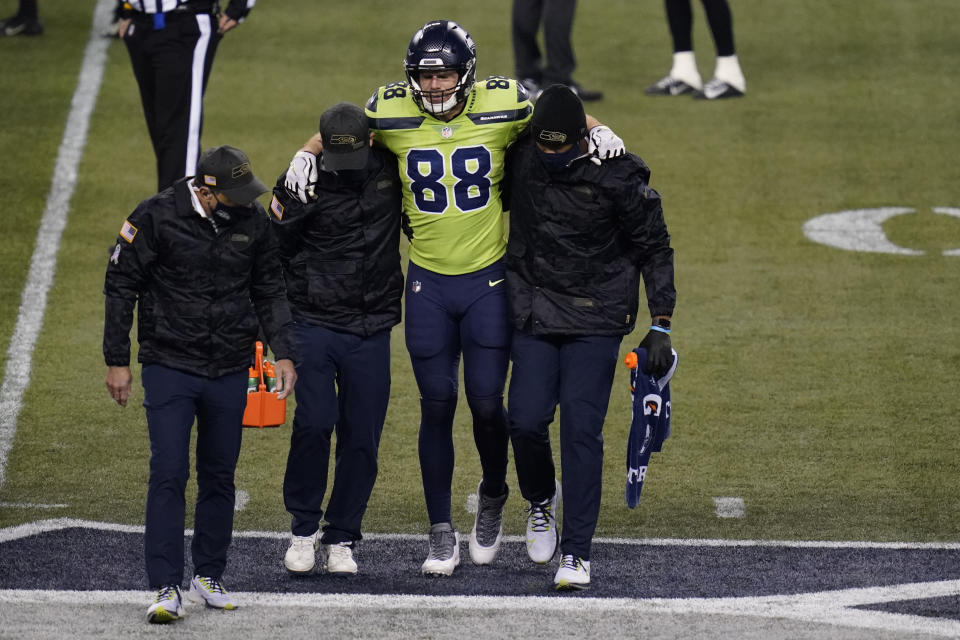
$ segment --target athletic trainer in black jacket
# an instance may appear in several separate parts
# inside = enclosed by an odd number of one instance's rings
[[[124,19],[118,31],[126,45],[139,90],[145,118],[156,158],[159,191],[165,189],[182,177],[193,175],[200,149],[200,141],[203,119],[203,97],[218,45],[224,34],[236,27],[248,14],[256,0],[228,0],[222,13],[215,13],[220,4],[217,0],[118,0],[117,15]]]
[[[640,158],[630,154],[596,164],[586,153],[585,121],[582,103],[570,89],[558,84],[545,90],[537,102],[527,133],[508,152],[507,166],[510,219],[506,275],[514,333],[511,352],[513,366],[508,398],[508,418],[520,489],[530,504],[527,532],[528,555],[536,562],[548,562],[556,552],[557,540],[555,514],[560,494],[564,500],[560,566],[554,580],[557,588],[587,588],[590,580],[590,547],[599,512],[603,456],[602,429],[622,337],[633,330],[638,315],[640,279],[642,275],[653,325],[643,344],[649,349],[651,369],[666,368],[672,360],[668,328],[676,297],[673,281],[673,252],[663,217],[659,193],[648,186],[649,170]],[[558,493],[548,429],[560,404],[562,491]]]
[[[282,282],[276,243],[266,213],[254,198],[268,190],[253,174],[247,157],[237,148],[222,146],[201,155],[197,177],[179,180],[171,187],[142,202],[124,222],[107,266],[104,290],[106,297],[103,351],[108,368],[106,383],[113,400],[125,407],[131,390],[129,334],[135,305],[138,309],[138,340],[151,455],[146,511],[145,556],[149,586],[159,591],[148,611],[149,622],[169,622],[183,615],[181,592],[184,564],[185,487],[189,474],[191,428],[197,419],[196,475],[198,488],[192,548],[194,575],[189,596],[216,608],[231,609],[237,605],[220,582],[232,533],[235,494],[234,473],[239,453],[248,376],[259,326],[264,330],[277,359],[277,376],[283,398],[291,392],[296,379],[293,325]]]
[[[341,102],[322,114],[319,134],[295,155],[291,164],[305,163],[316,177],[306,193],[293,194],[286,188],[286,174],[279,176],[270,208],[281,249],[288,295],[294,313],[299,350],[297,403],[283,489],[285,507],[291,515],[291,542],[283,560],[288,572],[302,574],[313,571],[318,543],[324,544],[324,570],[335,575],[357,573],[353,544],[361,539],[361,522],[377,476],[378,447],[388,404],[390,385],[390,332],[400,321],[403,284],[399,250],[402,202],[397,162],[392,152],[372,146],[366,114],[356,105]],[[333,430],[337,430],[336,465],[330,500],[323,511]],[[320,520],[326,521],[320,539]]]

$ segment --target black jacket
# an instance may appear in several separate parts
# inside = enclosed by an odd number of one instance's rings
[[[403,285],[399,248],[402,201],[396,158],[388,151],[376,147],[371,151],[365,177],[360,184],[349,184],[335,173],[319,170],[315,201],[304,205],[284,188],[285,173],[278,179],[270,209],[279,244],[288,297],[296,319],[338,331],[366,337],[392,327],[400,322]]]
[[[128,366],[133,308],[138,305],[139,362],[155,363],[199,375],[215,377],[245,369],[251,362],[260,325],[278,359],[296,359],[292,317],[285,297],[276,244],[267,215],[256,201],[253,208],[232,215],[229,220],[215,213],[212,217],[217,227],[193,209],[187,179],[180,180],[169,188],[142,202],[126,220],[108,261],[104,290],[106,298],[103,350],[107,366]]]
[[[506,203],[510,210],[510,227],[507,252],[507,279],[513,326],[540,334],[624,335],[633,331],[638,311],[640,277],[642,273],[650,315],[672,315],[676,297],[673,281],[673,252],[663,217],[659,193],[648,186],[650,171],[639,157],[629,154],[597,165],[584,157],[557,173],[550,173],[544,168],[533,140],[525,135],[510,149],[507,162]]]

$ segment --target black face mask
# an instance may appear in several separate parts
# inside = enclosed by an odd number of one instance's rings
[[[242,216],[250,209],[250,205],[244,206],[240,205],[234,206],[229,206],[218,201],[212,212],[213,215],[223,220],[228,221],[232,220],[236,216]]]
[[[341,170],[336,172],[338,177],[347,185],[353,187],[358,187],[365,181],[369,171],[365,168],[364,169],[350,170]]]
[[[538,154],[547,171],[552,173],[561,171],[569,165],[569,163],[581,155],[581,152],[578,144],[573,144],[569,150],[561,153],[546,153],[537,147]]]

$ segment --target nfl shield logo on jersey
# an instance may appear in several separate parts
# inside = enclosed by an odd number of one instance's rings
[[[453,130],[450,126],[446,126],[441,129],[441,136],[446,139],[452,138],[453,134]]]
[[[421,291],[422,287],[422,283],[419,281],[413,281],[411,286],[412,290],[414,293],[418,293]]]

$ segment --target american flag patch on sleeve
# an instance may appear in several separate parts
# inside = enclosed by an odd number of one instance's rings
[[[271,201],[270,205],[270,209],[279,221],[283,219],[284,209],[283,205],[279,201],[275,194]]]
[[[120,231],[119,235],[125,240],[129,243],[132,243],[137,233],[138,229],[127,221],[125,221]]]

